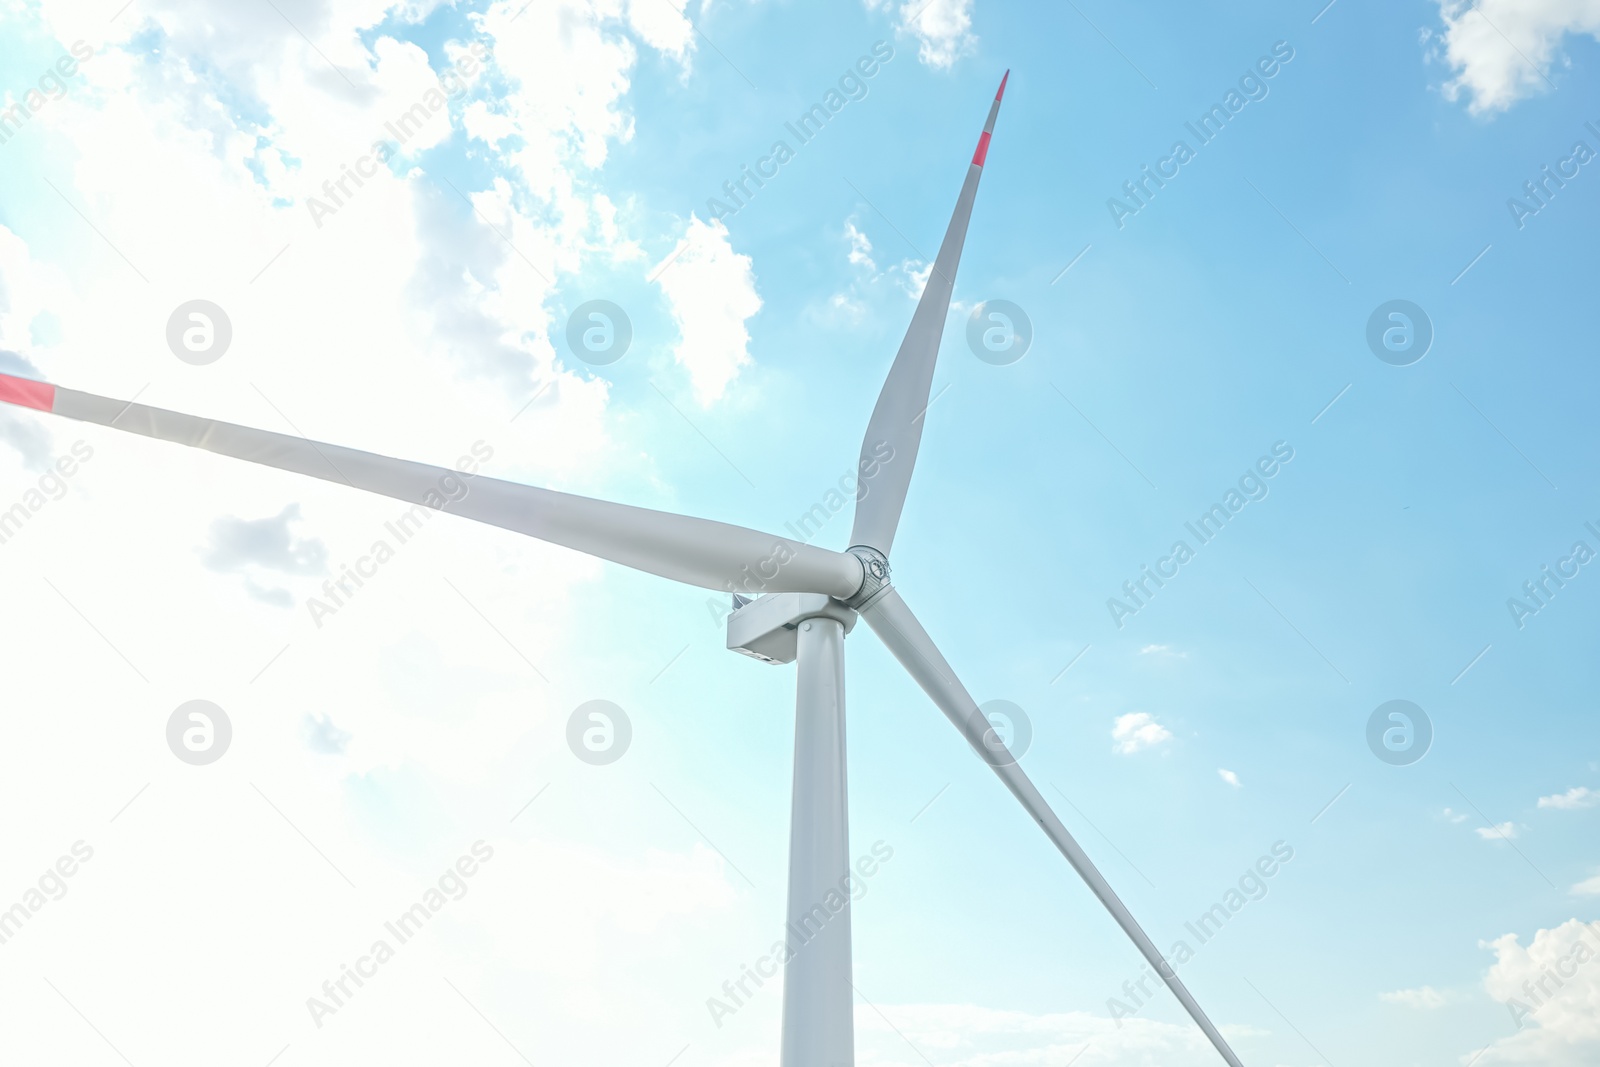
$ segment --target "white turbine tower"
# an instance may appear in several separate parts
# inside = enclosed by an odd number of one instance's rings
[[[728,647],[775,663],[797,662],[796,734],[787,912],[792,954],[785,964],[781,1067],[846,1067],[854,1063],[850,907],[823,919],[817,909],[849,876],[843,638],[861,616],[1025,808],[1170,988],[1230,1067],[1243,1065],[1165,959],[1017,763],[889,579],[888,558],[910,483],[957,266],[1005,85],[1002,78],[932,270],[873,412],[863,441],[852,547],[841,553],[732,525],[603,501],[477,476],[470,494],[447,506],[454,513],[684,583],[719,590],[750,590],[750,574],[759,575],[761,597],[739,598],[728,622]],[[440,481],[455,471],[0,375],[0,401],[194,447],[419,504],[436,505]]]

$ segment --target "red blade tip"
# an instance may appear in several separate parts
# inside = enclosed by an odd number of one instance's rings
[[[10,375],[0,374],[0,401],[41,410],[48,412],[52,410],[55,397],[55,387],[49,384],[15,377]]]
[[[1007,69],[1004,74],[996,94],[996,101],[1001,100],[1003,96],[1009,76],[1009,69]]]

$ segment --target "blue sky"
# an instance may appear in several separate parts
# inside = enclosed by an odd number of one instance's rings
[[[1592,1064],[1600,962],[1517,1023],[1521,986],[1598,936],[1600,763],[1592,697],[1599,579],[1587,565],[1521,626],[1506,603],[1583,542],[1600,553],[1600,492],[1585,431],[1600,382],[1589,358],[1598,171],[1591,161],[1521,224],[1506,202],[1584,143],[1600,154],[1600,12],[1591,1],[1364,4],[1010,7],[991,3],[670,4],[294,5],[236,18],[140,2],[110,22],[46,2],[7,7],[0,66],[14,101],[77,39],[97,48],[81,77],[0,148],[0,347],[61,384],[386,452],[446,464],[487,440],[495,476],[781,531],[847,473],[1002,72],[1012,72],[965,248],[915,478],[894,552],[895,581],[978,700],[1013,700],[1032,720],[1024,767],[1163,948],[1282,841],[1294,854],[1182,974],[1249,1064]],[[0,1037],[22,1058],[59,1022],[88,1057],[108,1054],[63,998],[137,1062],[283,1056],[282,1063],[445,1055],[590,1063],[771,1063],[781,999],[770,989],[718,1028],[704,1004],[782,925],[794,673],[726,654],[708,595],[446,518],[322,628],[305,609],[326,576],[285,561],[356,559],[398,510],[393,504],[59,422],[7,414],[1,505],[20,499],[80,437],[96,457],[0,551],[7,659],[37,664],[0,795],[31,812],[0,884],[7,905],[80,836],[99,850],[76,887],[0,950],[0,988],[37,1018]],[[1217,1063],[1164,993],[1118,1027],[1108,1004],[1141,963],[1109,917],[864,626],[848,639],[852,849],[894,848],[853,913],[861,1064]],[[479,838],[497,849],[477,887],[324,1028],[307,1021],[306,997]],[[306,205],[475,38],[495,58],[402,162],[316,226]],[[161,733],[174,706],[201,696],[230,710],[235,751],[201,770],[173,760]],[[210,368],[178,363],[162,338],[172,308],[201,296],[233,317],[235,346]],[[632,718],[633,746],[611,766],[583,765],[564,743],[568,715],[590,699],[614,700]],[[593,367],[568,348],[567,316],[596,298],[626,310],[634,342],[618,363]],[[969,350],[967,316],[995,299],[1023,308],[1034,338],[1021,361],[996,367]],[[1424,709],[1434,737],[1421,761],[1391,766],[1367,747],[1373,709],[1400,698]],[[1421,307],[1435,336],[1419,362],[1391,366],[1367,346],[1368,318],[1397,298]],[[785,130],[879,41],[894,54],[808,144]],[[1277,447],[1277,471],[1209,544],[1185,529]],[[782,138],[797,151],[745,206],[717,220],[708,202]],[[1277,49],[1276,70],[1208,144],[1187,129]],[[1132,217],[1107,205],[1182,139],[1195,153]],[[1182,539],[1195,555],[1130,617],[1107,606]],[[180,936],[186,912],[153,888],[165,877],[190,886],[220,947]],[[139,952],[164,952],[162,1000],[117,992]],[[203,1023],[181,1036],[159,1024],[171,996],[195,997]],[[212,567],[230,519],[273,520]],[[83,724],[69,754],[52,742],[51,719]],[[848,507],[816,539],[846,548]]]

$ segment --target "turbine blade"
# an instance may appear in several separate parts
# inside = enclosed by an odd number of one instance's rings
[[[932,379],[955,278],[981,174],[1009,72],[1007,70],[994,99],[950,221],[923,292],[871,416],[860,452],[857,502],[851,544],[870,546],[888,556],[904,506],[923,431],[923,415],[929,404]]]
[[[1006,785],[1087,884],[1192,1017],[1230,1067],[1243,1065],[1145,932],[1013,758],[897,591],[891,587],[862,611],[862,615],[895,656]]]
[[[429,465],[93,395],[0,374],[0,401],[185,445],[453,513],[691,585],[746,592],[809,592],[849,598],[861,585],[862,569],[855,557],[733,525],[572,495]]]

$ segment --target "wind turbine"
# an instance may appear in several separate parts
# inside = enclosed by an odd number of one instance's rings
[[[774,663],[797,662],[796,741],[792,800],[787,930],[810,934],[785,962],[781,1067],[838,1067],[854,1064],[850,904],[823,920],[816,911],[849,877],[845,734],[844,637],[861,616],[1067,859],[1231,1067],[1242,1063],[1145,932],[1031,782],[891,582],[888,559],[911,480],[956,270],[1009,71],[997,91],[930,275],[869,422],[860,453],[858,496],[850,549],[841,553],[713,520],[677,515],[476,476],[470,493],[448,507],[457,514],[684,583],[724,591],[752,590],[752,572],[761,597],[739,597],[728,620],[728,648]],[[0,374],[0,401],[198,448],[427,506],[439,506],[441,479],[457,477],[452,470],[109,398]]]

